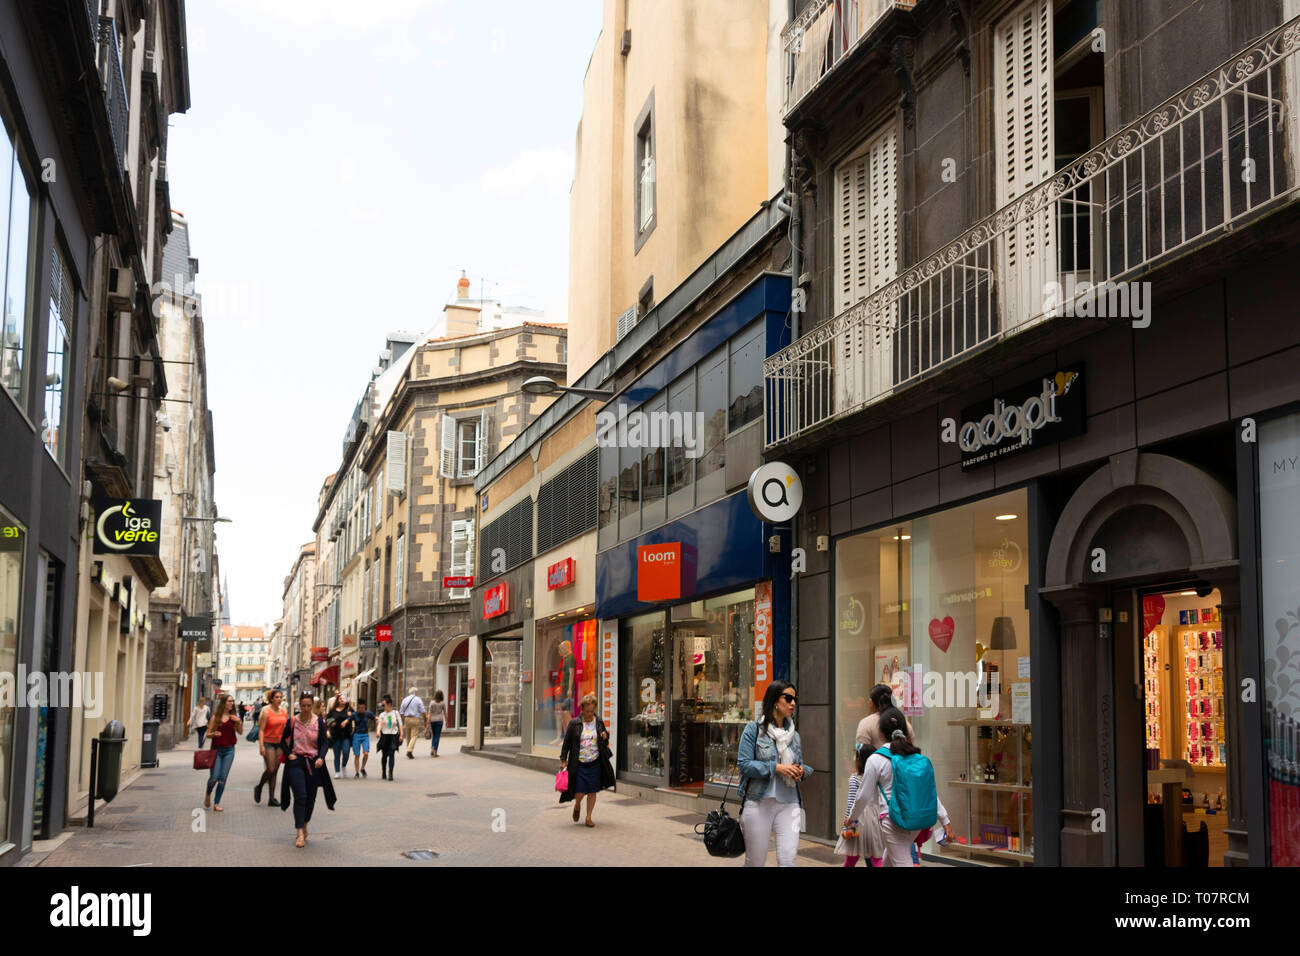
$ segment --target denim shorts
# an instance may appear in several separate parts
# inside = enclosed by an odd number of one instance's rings
[[[370,751],[370,736],[368,732],[361,734],[354,734],[352,738],[352,750],[355,755],[360,755],[363,751],[368,754]]]

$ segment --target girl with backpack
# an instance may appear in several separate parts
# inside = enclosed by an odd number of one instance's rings
[[[854,757],[857,772],[850,777],[844,823],[834,853],[846,856],[844,867],[854,867],[859,859],[865,856],[868,866],[880,867],[884,849],[884,845],[880,830],[878,814],[865,812],[855,824],[849,824],[848,819],[861,792],[861,784],[867,760],[873,752],[872,748],[857,744]]]
[[[854,823],[870,812],[878,815],[884,846],[883,866],[912,867],[911,845],[921,831],[934,825],[936,820],[942,823],[950,840],[953,836],[950,821],[946,810],[938,799],[932,764],[915,745],[907,740],[907,720],[897,708],[890,707],[880,711],[879,730],[888,742],[886,746],[874,752],[865,763],[859,795],[846,820],[846,826]],[[878,796],[875,802],[869,798],[872,792]]]
[[[775,679],[767,688],[762,705],[762,718],[747,724],[739,742],[737,763],[742,777],[742,799],[741,824],[746,846],[746,866],[764,866],[772,832],[776,832],[778,866],[795,866],[800,830],[798,813],[802,810],[798,784],[814,771],[802,762],[801,742],[792,719],[797,699],[794,685]]]

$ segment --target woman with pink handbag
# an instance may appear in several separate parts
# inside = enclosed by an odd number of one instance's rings
[[[572,719],[566,731],[560,757],[561,771],[564,775],[564,787],[559,802],[575,801],[572,817],[575,824],[579,821],[583,795],[587,795],[586,827],[595,827],[592,817],[597,795],[601,790],[613,788],[615,784],[608,730],[596,711],[597,701],[595,695],[589,693],[581,699],[581,716]],[[559,790],[562,778],[557,774],[556,785]]]

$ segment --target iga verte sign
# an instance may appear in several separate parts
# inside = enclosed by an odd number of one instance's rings
[[[94,548],[94,554],[117,554],[158,557],[160,549],[161,500],[136,498],[134,499],[100,498],[96,504],[96,514]]]

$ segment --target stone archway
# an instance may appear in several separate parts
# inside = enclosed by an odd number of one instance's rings
[[[1061,512],[1050,541],[1040,594],[1060,611],[1062,782],[1061,861],[1063,865],[1114,863],[1108,842],[1097,837],[1095,809],[1104,808],[1113,820],[1114,796],[1110,791],[1112,751],[1111,721],[1115,708],[1111,642],[1099,639],[1100,612],[1112,588],[1140,585],[1174,577],[1205,579],[1220,590],[1225,644],[1224,687],[1236,686],[1241,674],[1236,502],[1233,496],[1212,474],[1174,457],[1131,450],[1114,456],[1081,484]],[[1246,861],[1246,830],[1241,771],[1226,775],[1229,793],[1228,862]],[[1229,767],[1244,767],[1239,694],[1225,694]],[[1094,570],[1097,547],[1105,554],[1104,571]]]

